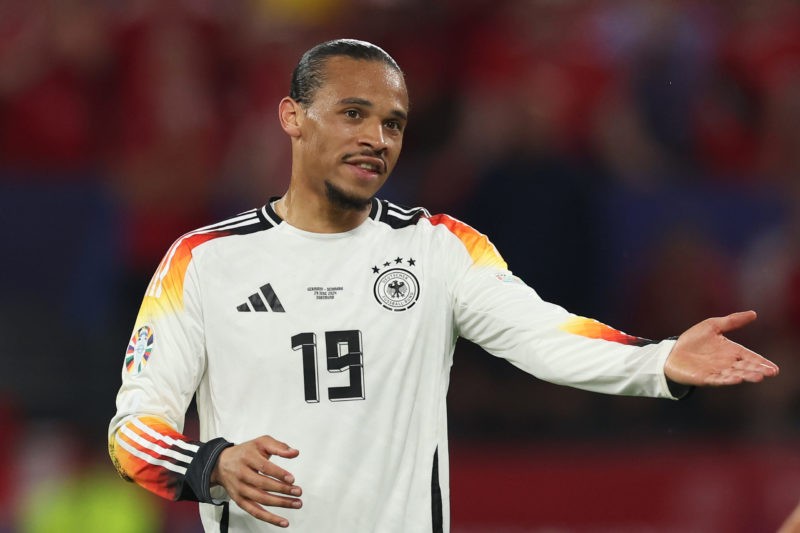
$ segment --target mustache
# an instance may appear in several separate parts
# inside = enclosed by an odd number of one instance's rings
[[[345,162],[350,159],[354,157],[368,157],[380,159],[385,165],[384,152],[382,151],[377,151],[370,149],[365,149],[361,151],[356,153],[347,153],[342,156],[342,161]]]
[[[367,162],[379,165],[379,171],[384,174],[388,168],[388,164],[384,157],[386,151],[379,151],[369,148],[365,148],[356,153],[347,153],[342,156],[342,162],[347,164],[352,161],[355,165],[360,162]]]

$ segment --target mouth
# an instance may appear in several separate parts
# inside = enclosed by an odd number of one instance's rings
[[[359,163],[355,165],[359,168],[363,169],[377,173],[380,172],[380,166],[378,165],[367,163]]]
[[[370,174],[381,174],[385,173],[386,165],[382,159],[374,157],[362,156],[355,156],[344,159],[346,163],[354,167]]]

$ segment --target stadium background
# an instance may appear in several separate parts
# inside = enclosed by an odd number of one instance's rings
[[[0,531],[199,531],[193,504],[167,505],[118,481],[105,454],[105,433],[133,320],[147,281],[169,243],[186,230],[260,204],[287,186],[288,145],[274,115],[297,56],[315,42],[344,35],[373,41],[387,49],[405,70],[413,107],[403,156],[382,197],[455,215],[490,235],[514,270],[548,299],[637,335],[654,338],[674,335],[701,318],[751,307],[761,314],[757,323],[733,337],[781,364],[782,375],[767,385],[698,391],[683,402],[606,397],[542,383],[462,341],[457,351],[449,398],[452,448],[453,532],[773,531],[800,499],[798,432],[800,313],[800,7],[794,1],[577,0],[234,0],[0,0],[0,220],[3,256],[0,280]]]

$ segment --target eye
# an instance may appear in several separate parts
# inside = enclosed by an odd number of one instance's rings
[[[385,123],[385,126],[389,129],[396,131],[401,131],[402,129],[402,124],[398,121],[394,120],[390,120]]]
[[[361,114],[359,110],[355,109],[348,109],[343,113],[349,118],[356,119],[361,118]]]

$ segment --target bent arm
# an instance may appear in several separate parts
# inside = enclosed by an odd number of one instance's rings
[[[193,441],[182,433],[185,414],[205,370],[205,354],[200,295],[190,249],[179,240],[165,256],[149,285],[138,314],[121,372],[122,383],[116,401],[117,411],[109,426],[108,439],[109,454],[121,477],[167,499],[212,502],[209,486],[212,469],[220,452],[231,444],[219,437],[205,442]]]

